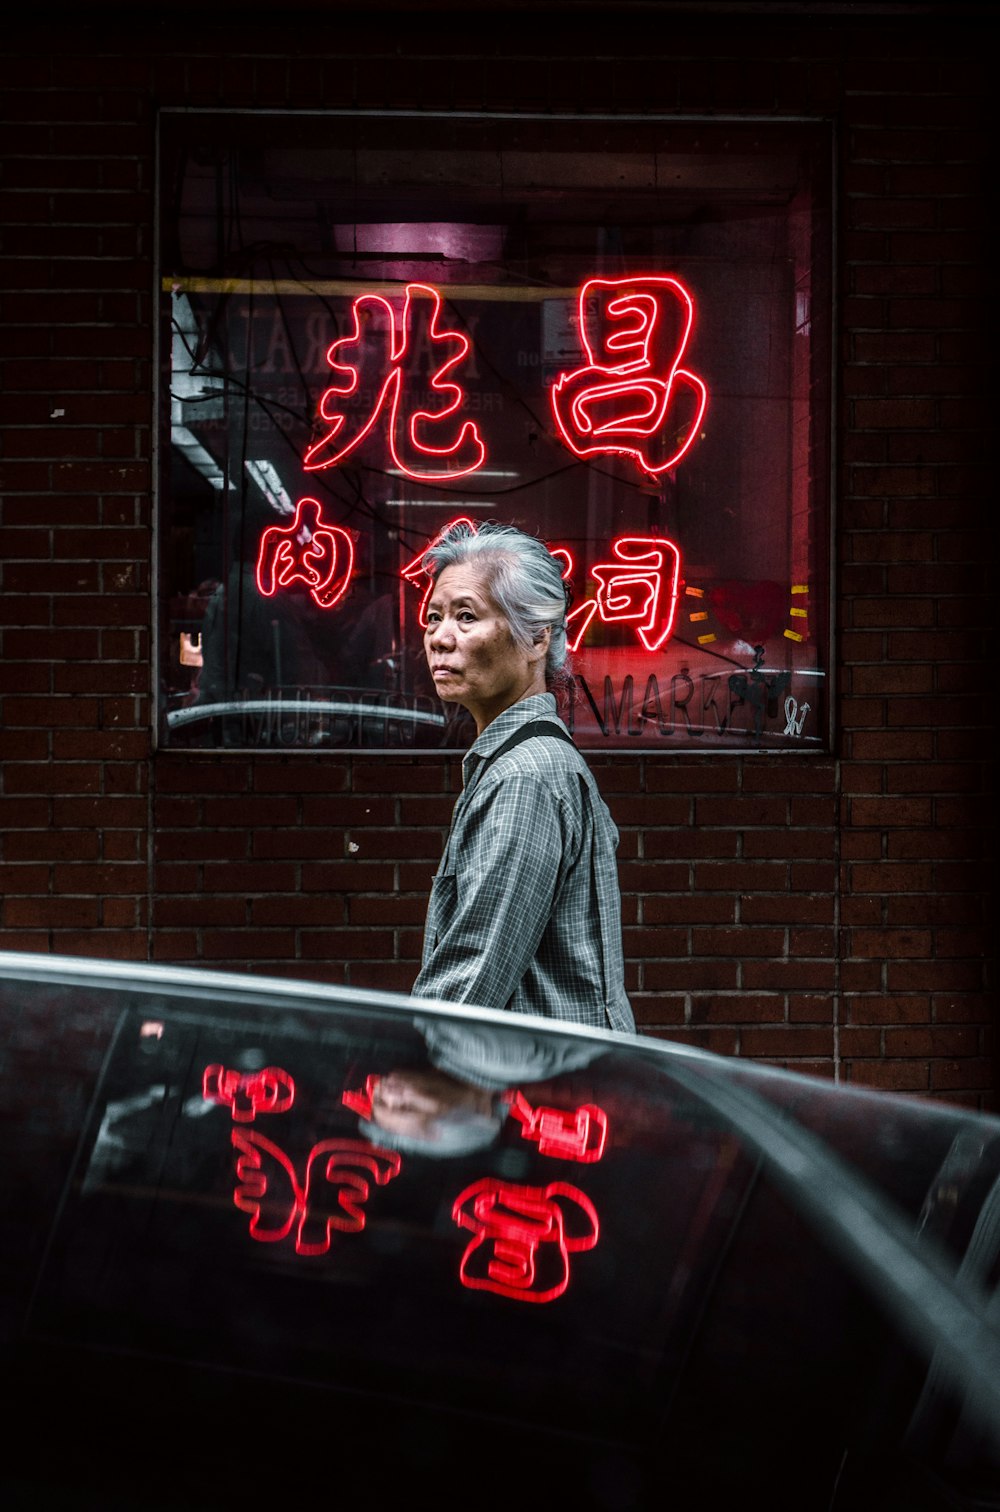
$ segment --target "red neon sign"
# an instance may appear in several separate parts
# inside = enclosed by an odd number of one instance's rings
[[[256,582],[261,595],[269,597],[294,582],[303,583],[318,606],[325,609],[333,607],[346,592],[353,571],[354,547],[350,533],[337,526],[331,525],[322,518],[322,505],[314,498],[304,498],[298,501],[293,521],[287,526],[270,526],[262,532],[256,567]]]
[[[656,651],[668,640],[674,627],[679,590],[680,554],[678,547],[666,538],[650,537],[621,537],[611,545],[616,562],[595,564],[590,570],[598,585],[596,599],[586,600],[567,616],[568,644],[571,652],[577,649],[596,612],[604,622],[637,622],[634,629],[647,650]]]
[[[479,469],[485,458],[485,448],[475,422],[458,420],[455,415],[465,400],[464,390],[451,376],[468,355],[470,341],[463,333],[442,327],[440,293],[430,285],[407,284],[401,317],[387,298],[374,293],[360,295],[352,302],[352,332],[331,344],[326,357],[337,378],[320,398],[318,417],[328,425],[325,433],[307,449],[302,462],[307,472],[337,465],[357,449],[384,415],[389,448],[395,466],[408,477],[433,481],[464,476]],[[419,408],[407,400],[406,368],[413,365],[414,352],[431,352],[430,388],[441,401],[436,409]],[[368,413],[356,416],[344,409],[343,402],[358,391],[362,383],[377,394]]]
[[[569,1255],[594,1248],[599,1237],[599,1221],[592,1203],[580,1189],[559,1181],[541,1188],[516,1185],[496,1178],[484,1178],[465,1188],[456,1199],[452,1211],[453,1222],[474,1234],[461,1259],[459,1277],[462,1285],[472,1290],[486,1290],[508,1299],[541,1304],[555,1300],[569,1285]]]
[[[587,365],[560,375],[551,389],[551,405],[559,434],[569,450],[582,459],[604,453],[625,455],[653,477],[677,465],[696,440],[707,403],[707,389],[700,377],[680,365],[689,342],[694,320],[694,298],[676,276],[650,276],[614,280],[590,279],[581,288],[578,300],[579,331],[588,359]]]
[[[465,526],[475,534],[477,528],[473,520],[463,516],[453,520],[439,530],[433,539],[400,570],[400,576],[411,583],[418,584],[422,575],[426,576],[426,585],[418,611],[418,622],[421,628],[425,630],[427,623],[427,607],[434,585],[430,575],[424,573],[423,562],[426,553],[449,532],[457,526]]]

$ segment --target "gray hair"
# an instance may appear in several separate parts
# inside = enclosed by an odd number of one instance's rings
[[[437,1158],[446,1158],[475,1153],[491,1146],[498,1140],[508,1109],[497,1101],[489,1114],[458,1111],[438,1115],[430,1124],[426,1133],[397,1134],[386,1131],[373,1119],[358,1119],[358,1128],[363,1137],[374,1145],[404,1154],[421,1154]]]
[[[445,568],[461,564],[481,565],[487,590],[509,625],[513,639],[522,651],[528,651],[540,640],[546,628],[551,631],[545,666],[546,682],[549,688],[560,682],[567,654],[566,615],[570,595],[561,575],[561,565],[541,540],[507,524],[488,522],[478,527],[463,523],[453,525],[426,550],[421,563],[434,583]]]

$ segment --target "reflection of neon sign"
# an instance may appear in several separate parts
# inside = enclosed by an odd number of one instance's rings
[[[298,1255],[320,1255],[329,1251],[333,1229],[352,1234],[364,1230],[366,1219],[365,1208],[372,1180],[382,1187],[400,1173],[401,1161],[397,1153],[373,1147],[359,1140],[329,1139],[316,1143],[306,1158],[304,1179],[299,1179],[292,1161],[278,1145],[259,1134],[233,1129],[231,1138],[236,1154],[236,1183],[233,1200],[236,1207],[250,1216],[250,1237],[263,1242],[278,1242],[296,1228],[295,1250]],[[335,1194],[335,1211],[318,1213],[319,1199],[314,1184],[317,1170]]]
[[[532,1107],[520,1091],[514,1091],[509,1101],[511,1115],[521,1124],[521,1137],[537,1142],[540,1155],[592,1164],[601,1159],[605,1149],[608,1121],[605,1112],[598,1106],[590,1104],[567,1110],[546,1106]]]
[[[334,1232],[359,1233],[365,1228],[371,1185],[385,1186],[402,1172],[400,1154],[359,1139],[334,1137],[313,1143],[300,1173],[283,1148],[256,1130],[232,1127],[230,1137],[235,1153],[234,1206],[249,1217],[249,1236],[257,1242],[278,1243],[294,1232],[294,1250],[301,1257],[327,1254]],[[569,1285],[570,1255],[595,1248],[601,1231],[597,1212],[589,1197],[576,1186],[559,1180],[543,1186],[522,1185],[486,1176],[465,1187],[453,1201],[452,1221],[472,1233],[459,1265],[459,1280],[466,1289],[488,1291],[511,1300],[548,1304],[563,1294]],[[594,1103],[563,1110],[549,1105],[532,1106],[520,1090],[513,1089],[503,1096],[523,1139],[535,1142],[542,1157],[593,1164],[606,1152],[608,1115]],[[243,1073],[213,1063],[205,1068],[202,1081],[204,1099],[229,1106],[234,1123],[253,1123],[258,1114],[287,1112],[295,1102],[295,1085],[289,1073],[274,1067]],[[359,1088],[342,1091],[341,1103],[367,1120],[372,1118],[372,1099],[382,1077],[372,1073]],[[323,1203],[321,1182],[326,1184],[327,1200]]]
[[[535,1303],[549,1303],[566,1291],[569,1280],[569,1255],[594,1248],[599,1237],[599,1221],[592,1203],[580,1189],[559,1181],[541,1188],[516,1185],[494,1178],[484,1178],[465,1188],[456,1199],[451,1213],[455,1223],[474,1234],[462,1257],[459,1274],[462,1285],[473,1290],[487,1290],[509,1299]]]
[[[258,1113],[282,1113],[292,1106],[295,1098],[295,1087],[292,1078],[280,1068],[268,1067],[258,1072],[242,1073],[213,1063],[205,1068],[201,1082],[204,1100],[218,1102],[229,1106],[234,1122],[253,1122]]]
[[[337,378],[320,398],[319,418],[327,423],[327,431],[307,449],[302,462],[307,472],[337,465],[357,449],[385,413],[389,449],[395,466],[413,479],[440,480],[463,476],[481,467],[486,451],[475,423],[454,418],[465,398],[464,390],[448,377],[467,356],[470,344],[466,335],[441,327],[441,296],[435,288],[420,284],[408,284],[401,318],[387,298],[377,294],[361,294],[352,302],[352,332],[331,344],[326,357]],[[435,409],[419,408],[407,397],[404,373],[415,352],[430,352],[431,370],[428,383],[440,403]],[[358,392],[361,382],[377,394],[368,413],[356,417],[343,408],[343,401]]]
[[[545,1156],[588,1163],[600,1161],[605,1149],[608,1121],[605,1111],[593,1103],[570,1109],[561,1109],[545,1105],[533,1107],[518,1089],[503,1095],[510,1114],[520,1125],[521,1138],[538,1143],[539,1153]],[[369,1122],[373,1117],[373,1098],[382,1078],[374,1074],[366,1077],[363,1088],[343,1091],[341,1100],[344,1105]]]
[[[402,1163],[398,1154],[355,1139],[332,1138],[316,1142],[309,1151],[301,1180],[291,1159],[279,1145],[258,1132],[232,1128],[231,1141],[236,1153],[234,1205],[250,1217],[249,1235],[259,1242],[279,1242],[295,1229],[295,1252],[308,1257],[328,1252],[333,1230],[352,1234],[365,1229],[365,1207],[373,1181],[382,1187],[399,1174]],[[282,1114],[295,1103],[295,1085],[290,1074],[272,1066],[258,1072],[242,1073],[213,1063],[205,1068],[202,1080],[203,1098],[229,1106],[234,1123],[253,1123],[258,1113]],[[317,1181],[325,1181],[335,1197],[334,1211],[320,1210],[321,1199],[317,1193]]]
[[[382,1078],[377,1075],[369,1075],[366,1079],[363,1088],[355,1091],[345,1090],[342,1095],[342,1102],[344,1106],[353,1111],[366,1120],[371,1120],[373,1115],[372,1101],[374,1093]]]
[[[567,616],[568,644],[571,651],[577,649],[595,613],[605,622],[642,622],[635,625],[636,632],[647,650],[656,651],[666,642],[673,630],[679,589],[680,553],[676,545],[663,537],[621,537],[611,545],[617,562],[594,564],[589,571],[598,584],[596,599],[585,601]]]
[[[559,377],[551,390],[551,403],[558,430],[568,449],[581,458],[615,452],[631,458],[642,470],[654,477],[676,466],[696,440],[707,402],[707,387],[697,375],[680,366],[689,341],[694,318],[694,302],[688,289],[674,276],[651,276],[620,280],[589,279],[579,291],[579,331],[589,363]],[[683,392],[685,414],[677,420],[678,401]]]
[[[331,608],[346,592],[352,573],[354,552],[352,538],[348,532],[323,520],[320,502],[311,498],[303,498],[298,503],[293,521],[288,527],[270,526],[261,534],[256,571],[257,586],[263,596],[269,597],[296,581],[305,584],[315,602],[322,608]]]

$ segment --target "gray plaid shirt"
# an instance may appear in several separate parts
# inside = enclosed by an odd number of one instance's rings
[[[463,761],[463,791],[455,806],[450,834],[432,889],[426,921],[421,969],[412,995],[532,1014],[631,1033],[636,1026],[625,991],[616,855],[618,833],[589,769],[576,748],[554,737],[529,738],[497,758],[477,779],[477,769],[521,726],[537,718],[559,724],[551,693],[525,698],[501,713],[476,740]]]

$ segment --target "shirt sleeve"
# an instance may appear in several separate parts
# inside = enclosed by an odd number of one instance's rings
[[[536,774],[512,772],[477,789],[466,812],[446,869],[438,874],[427,924],[435,930],[412,995],[505,1009],[538,949],[567,865],[571,863],[572,840],[561,805]]]

